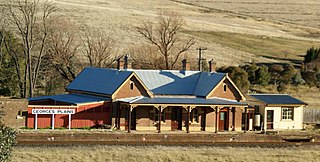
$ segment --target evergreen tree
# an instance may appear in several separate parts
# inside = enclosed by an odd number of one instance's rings
[[[254,83],[265,86],[268,85],[268,84],[270,80],[270,75],[268,71],[268,67],[264,65],[260,67],[259,67],[255,74],[256,78]]]
[[[302,62],[307,63],[311,62],[317,58],[320,52],[320,48],[318,48],[310,47],[312,48],[308,49],[306,55],[304,57],[304,61]]]
[[[231,79],[242,92],[247,92],[250,86],[250,83],[248,79],[248,75],[246,71],[239,67],[236,67],[232,66],[225,69],[221,72],[225,72],[229,74],[229,76]],[[220,69],[221,70],[224,68]]]

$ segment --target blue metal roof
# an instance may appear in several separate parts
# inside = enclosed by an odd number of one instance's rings
[[[133,70],[147,87],[150,90],[155,94],[176,95],[186,95],[205,96],[225,77],[225,73],[215,73],[195,71],[189,71],[167,70]]]
[[[249,95],[267,104],[293,104],[302,105],[306,105],[306,103],[299,100],[289,95],[281,94],[253,94]]]
[[[202,72],[200,76],[196,86],[194,90],[194,94],[197,96],[207,96],[213,88],[217,86],[217,84],[227,75],[224,73],[216,73]]]
[[[108,98],[107,98],[95,96],[80,94],[60,94],[62,95],[44,96],[43,96],[31,98],[27,99],[30,101],[49,100],[51,100],[68,103],[73,104],[78,104],[94,102],[106,101],[110,101],[112,99]]]
[[[215,73],[195,71],[164,70],[121,70],[101,68],[85,68],[75,79],[74,81],[67,86],[66,90],[74,90],[90,92],[103,94],[112,95],[119,86],[133,73],[135,73],[153,94],[166,95],[184,95],[205,96],[225,77],[225,73]]]
[[[103,94],[112,95],[116,90],[132,73],[132,71],[124,71],[113,69],[101,68],[97,68],[87,67],[65,88],[68,90],[74,90],[90,92],[98,93]]]
[[[232,105],[243,105],[243,106],[247,105],[247,103],[221,99],[215,98],[210,99],[200,98],[195,98],[179,97],[175,98],[169,97],[158,97],[152,98],[144,97],[142,98],[133,100],[130,102],[128,103],[141,104],[181,104],[200,105],[227,105],[225,106]]]
[[[181,95],[192,95],[198,79],[199,77],[199,72],[193,71],[187,71],[190,73],[183,73],[179,71],[175,70],[134,70],[134,71],[137,75],[147,87],[150,90],[155,94],[160,94]]]

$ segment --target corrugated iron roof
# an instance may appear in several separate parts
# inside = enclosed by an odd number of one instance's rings
[[[213,88],[217,86],[217,84],[227,75],[224,73],[216,73],[202,72],[200,76],[196,86],[194,90],[194,94],[198,96],[207,96]]]
[[[164,70],[134,70],[134,71],[147,87],[150,90],[155,94],[160,94],[181,95],[192,95],[198,79],[199,77],[199,72],[193,71],[187,71],[190,73],[183,73],[179,71],[171,70],[170,71]]]
[[[115,69],[99,68],[86,67],[66,88],[68,90],[75,90],[82,91],[91,92],[110,95],[114,93],[119,86],[132,74],[132,71],[120,71]]]
[[[283,94],[253,94],[249,95],[267,104],[293,104],[302,105],[306,105],[306,103],[299,100],[289,95]]]
[[[157,97],[153,98],[143,97],[143,98],[135,100],[128,103],[141,104],[181,104],[200,105],[243,105],[243,106],[247,105],[247,103],[234,101],[230,100],[226,100],[217,98],[208,99],[202,98],[189,98],[179,97],[175,98],[171,97]]]
[[[91,92],[110,95],[114,93],[117,88],[134,72],[152,93],[158,95],[186,95],[205,96],[225,77],[225,73],[215,73],[195,71],[162,70],[121,70],[101,68],[85,68],[75,79],[74,81],[67,86],[66,90],[75,90],[82,91]]]
[[[78,94],[60,94],[62,95],[45,96],[30,98],[27,100],[32,101],[47,100],[51,100],[68,103],[73,104],[80,104],[94,102],[106,101],[110,101],[112,99],[108,98],[95,96],[90,95]]]
[[[176,95],[186,95],[205,96],[225,77],[225,73],[215,73],[195,71],[189,71],[167,70],[133,70],[143,82],[147,87],[150,90],[155,94]]]

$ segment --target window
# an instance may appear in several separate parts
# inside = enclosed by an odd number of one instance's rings
[[[190,114],[190,121],[193,123],[199,123],[199,116],[198,109],[193,109]]]
[[[223,87],[225,93],[227,90],[227,86],[224,82]]]
[[[291,108],[282,108],[282,119],[285,120],[289,119],[290,121],[290,119],[293,120],[293,110],[295,109]]]
[[[130,90],[133,90],[134,88],[134,83],[132,82],[130,82]]]
[[[255,113],[259,113],[260,111],[259,110],[259,106],[257,105],[254,106],[254,111]]]
[[[154,119],[155,122],[159,121],[159,113],[158,109],[155,108]],[[161,116],[161,120],[164,124],[165,122],[165,110],[163,110]]]

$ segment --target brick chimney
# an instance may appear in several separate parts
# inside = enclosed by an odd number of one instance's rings
[[[188,60],[184,59],[182,61],[182,70],[185,71],[189,71],[190,69],[190,63],[186,61]]]
[[[216,71],[216,62],[212,61],[214,60],[212,58],[209,62],[209,72],[213,72]]]
[[[129,55],[128,54],[123,57],[118,58],[117,61],[117,68],[118,70],[123,69],[130,69],[132,68],[131,63],[129,59]]]
[[[117,59],[117,68],[118,70],[126,68],[125,67],[125,60],[121,57]]]

